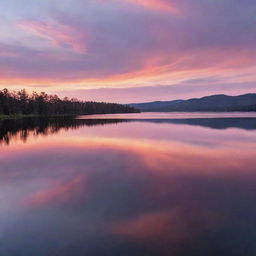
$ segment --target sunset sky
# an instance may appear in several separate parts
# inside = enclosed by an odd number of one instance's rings
[[[256,91],[256,0],[0,0],[1,15],[0,30],[0,89],[7,88],[11,90],[25,88],[30,92],[34,90],[87,100],[100,100],[125,103],[197,97],[220,93],[235,95]]]

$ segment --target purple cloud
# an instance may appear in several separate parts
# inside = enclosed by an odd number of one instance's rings
[[[208,0],[196,0],[192,2],[187,0],[152,0],[148,1],[140,0],[128,0],[123,2],[111,1],[97,1],[93,2],[77,0],[73,3],[67,0],[60,6],[47,0],[41,5],[33,4],[31,10],[14,0],[2,6],[7,9],[13,6],[13,11],[3,22],[5,30],[14,29],[12,24],[16,24],[14,34],[16,38],[11,40],[6,31],[0,38],[0,82],[3,86],[40,88],[49,85],[49,91],[80,90],[107,87],[111,88],[130,87],[137,87],[141,88],[149,86],[178,84],[185,89],[184,81],[195,79],[206,79],[215,76],[220,80],[219,84],[228,84],[240,74],[239,83],[246,83],[255,81],[256,52],[255,48],[256,36],[254,25],[256,21],[254,4],[252,0],[241,1],[227,0],[219,2],[215,2]],[[42,15],[37,15],[40,9]],[[127,91],[123,89],[124,97]]]

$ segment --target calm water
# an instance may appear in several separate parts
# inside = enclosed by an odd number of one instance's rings
[[[147,114],[82,117],[78,119],[42,119],[38,120],[32,119],[0,122],[0,255],[7,256],[129,256],[183,256],[256,255],[256,119],[249,113],[243,119],[241,114],[192,114],[156,114]]]

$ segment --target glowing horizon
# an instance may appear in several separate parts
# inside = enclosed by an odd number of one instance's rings
[[[220,93],[236,95],[255,91],[256,77],[256,43],[255,16],[256,6],[253,0],[226,0],[217,3],[209,0],[196,0],[192,2],[188,0],[126,0],[122,1],[78,0],[34,1],[29,4],[23,0],[5,0],[0,3],[3,18],[0,27],[0,89],[7,88],[11,90],[25,88],[29,91],[44,91],[62,96],[69,96],[81,99],[119,102],[123,103],[196,97]]]

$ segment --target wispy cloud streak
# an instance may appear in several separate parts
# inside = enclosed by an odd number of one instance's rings
[[[207,90],[203,90],[205,94],[214,91],[214,85],[211,81],[211,77],[218,77],[218,84],[229,85],[233,82],[240,83],[239,93],[244,88],[244,93],[248,88],[248,83],[256,82],[255,70],[256,64],[256,31],[254,25],[256,21],[254,0],[239,1],[235,0],[218,1],[194,0],[193,4],[188,0],[130,0],[118,1],[114,0],[104,1],[74,0],[71,5],[69,0],[57,1],[46,0],[40,5],[34,1],[29,9],[24,6],[17,0],[10,0],[6,5],[0,4],[0,8],[8,8],[11,12],[0,25],[1,32],[0,39],[0,81],[1,87],[29,87],[33,89],[48,88],[48,91],[79,91],[87,89],[108,88],[144,88],[179,84],[187,94],[184,82],[191,80],[200,80],[204,79]],[[123,89],[124,97],[127,90]],[[110,94],[109,99],[113,100]]]
[[[69,26],[63,24],[59,24],[55,22],[43,22],[35,21],[31,20],[33,21],[23,21],[23,22],[19,24],[19,26],[28,32],[40,37],[48,40],[51,41],[53,45],[57,47],[68,48],[82,54],[86,53],[87,51],[86,43],[87,35],[83,34],[81,34],[81,31],[77,31],[73,28]]]

